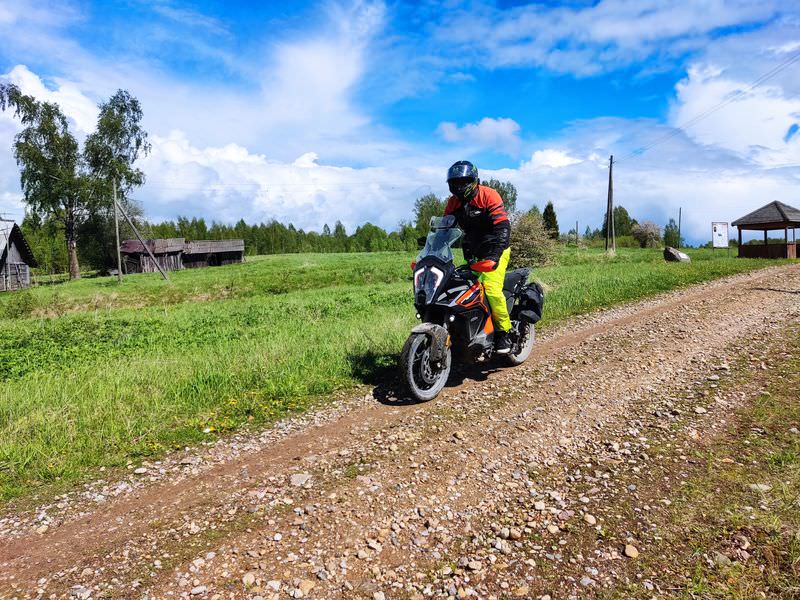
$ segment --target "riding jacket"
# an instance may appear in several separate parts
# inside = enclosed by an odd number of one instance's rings
[[[475,194],[465,207],[454,195],[449,198],[444,211],[445,215],[454,215],[460,228],[465,232],[463,247],[464,256],[474,271],[485,272],[492,271],[496,268],[501,255],[510,243],[510,222],[501,197],[496,190],[479,184]]]

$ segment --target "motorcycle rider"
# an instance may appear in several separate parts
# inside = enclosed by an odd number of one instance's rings
[[[511,340],[509,334],[511,323],[503,290],[505,275],[510,256],[510,222],[501,197],[494,189],[479,184],[478,169],[470,161],[458,161],[449,168],[447,175],[448,186],[451,193],[444,211],[444,215],[454,215],[459,226],[465,233],[463,252],[471,270],[478,273],[491,309],[495,333],[495,353],[506,354],[511,351]]]

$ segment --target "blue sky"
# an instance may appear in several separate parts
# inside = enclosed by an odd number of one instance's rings
[[[800,11],[795,2],[606,0],[599,2],[415,2],[347,1],[275,3],[157,1],[55,2],[4,0],[0,7],[0,76],[41,98],[59,102],[81,137],[93,129],[97,104],[122,87],[141,99],[154,150],[141,164],[149,183],[136,194],[153,220],[188,215],[225,221],[277,219],[315,230],[341,219],[350,230],[367,220],[390,229],[409,216],[416,197],[427,192],[445,194],[444,172],[449,164],[464,157],[474,161],[485,175],[510,180],[518,187],[522,208],[553,200],[562,223],[598,226],[602,218],[608,155],[622,157],[668,134],[668,139],[646,153],[623,160],[615,171],[616,198],[637,218],[663,224],[683,206],[685,231],[692,242],[708,239],[711,220],[729,221],[773,199],[800,206],[800,135],[800,60],[750,91],[748,84],[800,51]],[[23,209],[11,144],[19,125],[9,114],[0,115],[0,211],[19,218]],[[731,96],[736,99],[690,128],[682,125]]]

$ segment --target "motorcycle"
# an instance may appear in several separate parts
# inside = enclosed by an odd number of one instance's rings
[[[414,327],[404,345],[400,359],[402,378],[407,391],[416,401],[430,401],[439,394],[447,381],[454,360],[469,363],[490,361],[494,352],[494,328],[489,304],[477,275],[466,265],[455,267],[452,247],[464,233],[457,227],[455,216],[432,217],[430,231],[416,260],[412,263],[414,302],[420,324]],[[506,272],[503,289],[512,323],[511,335],[512,345],[511,353],[503,355],[509,365],[520,365],[530,356],[535,340],[535,323],[541,319],[544,299],[543,290],[538,283],[527,284],[529,269],[518,269]]]

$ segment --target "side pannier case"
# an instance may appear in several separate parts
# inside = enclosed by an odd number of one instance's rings
[[[529,323],[534,324],[541,320],[544,301],[544,292],[541,286],[537,281],[526,285],[522,290],[519,302],[519,315],[520,319]]]

